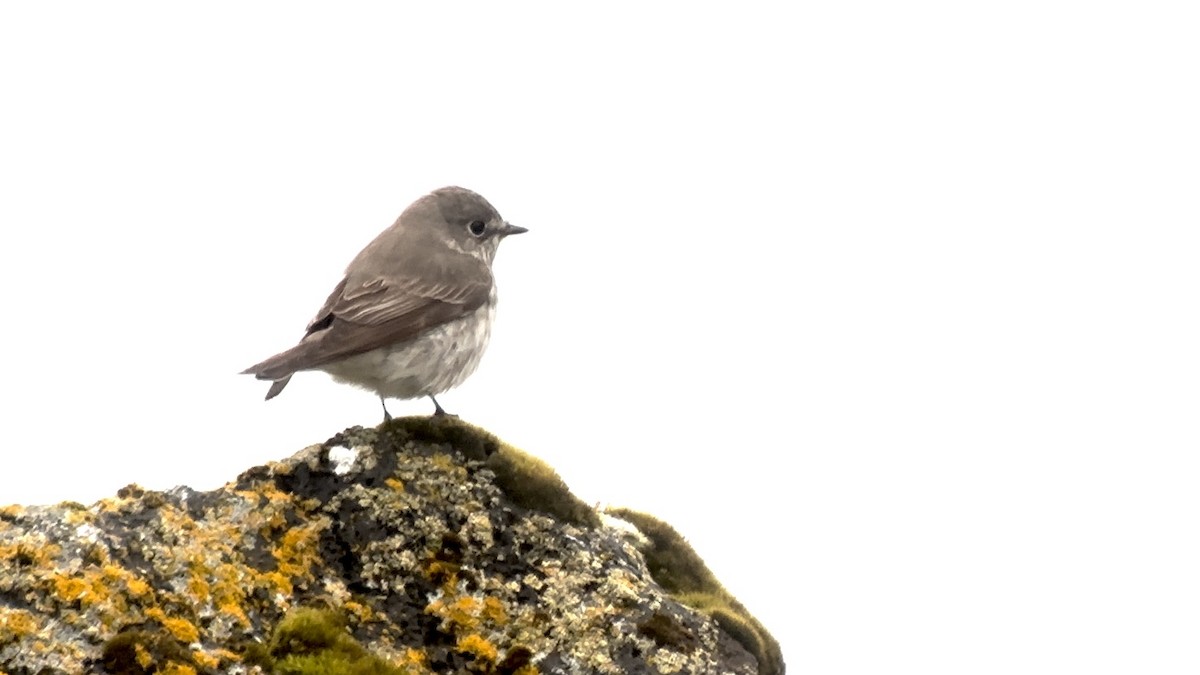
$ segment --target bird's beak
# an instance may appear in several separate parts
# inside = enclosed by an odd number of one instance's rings
[[[528,231],[527,228],[513,225],[506,221],[503,227],[499,229],[499,234],[503,237],[511,235],[524,233]]]

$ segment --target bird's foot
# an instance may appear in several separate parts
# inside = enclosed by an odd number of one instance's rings
[[[440,405],[436,400],[434,396],[430,395],[429,397],[433,402],[435,406],[435,412],[433,413],[433,417],[440,417],[457,418],[458,416],[446,412]]]

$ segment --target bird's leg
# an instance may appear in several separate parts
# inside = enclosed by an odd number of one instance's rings
[[[391,422],[393,418],[388,411],[386,407],[386,402],[383,396],[380,397],[381,404],[383,408],[384,414],[384,422],[386,423]]]
[[[443,416],[447,415],[446,411],[442,408],[433,395],[429,395],[429,397],[433,402],[435,406],[435,411],[434,416],[436,417]]]

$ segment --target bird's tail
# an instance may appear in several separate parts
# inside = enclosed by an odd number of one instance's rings
[[[270,400],[279,394],[286,386],[291,379],[291,375],[288,375],[281,379],[273,381],[266,395],[265,400]]]
[[[264,400],[270,400],[279,394],[287,385],[295,371],[289,367],[288,361],[292,360],[289,352],[284,352],[242,371],[241,374],[251,374],[260,380],[273,380]]]

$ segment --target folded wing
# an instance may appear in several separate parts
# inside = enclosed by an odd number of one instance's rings
[[[266,398],[271,398],[281,391],[293,373],[316,368],[361,353],[414,338],[424,331],[468,314],[486,303],[492,286],[490,270],[480,261],[478,268],[466,274],[453,275],[454,281],[428,282],[413,276],[376,277],[357,282],[347,276],[333,291],[318,314],[308,325],[305,336],[296,346],[247,369],[242,373],[255,375],[258,379],[275,381]]]

